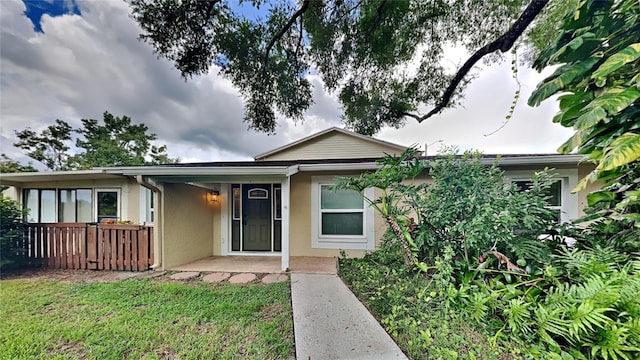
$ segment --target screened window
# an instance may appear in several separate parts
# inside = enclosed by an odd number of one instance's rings
[[[351,190],[341,190],[333,191],[330,185],[320,185],[320,208],[321,236],[341,235],[354,236],[364,236],[364,201],[362,197],[358,192]]]

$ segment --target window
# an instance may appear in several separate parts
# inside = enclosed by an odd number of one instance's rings
[[[268,190],[260,188],[256,188],[248,191],[248,196],[247,194],[248,199],[268,199]]]
[[[334,235],[356,235],[363,236],[364,204],[362,196],[358,192],[351,190],[341,190],[333,191],[330,185],[320,185],[320,201],[321,223],[321,236]]]
[[[58,218],[60,222],[92,222],[92,189],[60,189],[58,193],[59,203],[59,209]]]
[[[577,185],[578,179],[578,173],[577,169],[553,169],[549,172],[558,180],[552,184],[548,191],[549,200],[549,208],[554,210],[557,214],[559,222],[566,222],[575,219],[579,216],[578,202],[578,195],[570,192]],[[525,189],[530,185],[535,171],[531,170],[507,170],[505,173],[505,178],[514,183],[521,189]]]
[[[24,208],[28,210],[26,220],[31,223],[52,223],[56,222],[56,191],[52,189],[25,189],[23,193],[23,200]]]
[[[96,190],[97,217],[97,221],[101,222],[108,219],[117,220],[119,212],[119,190]]]
[[[323,177],[312,177],[312,217],[311,221],[312,241],[312,247],[316,248],[337,249],[350,249],[371,250],[375,248],[373,209],[366,204],[361,194],[352,190],[339,190],[335,191],[331,188],[335,179]],[[373,199],[373,189],[366,189],[364,195]]]
[[[549,205],[547,208],[554,211],[556,220],[558,223],[561,222],[562,214],[562,180],[559,179],[551,184],[551,186],[543,193],[547,198]],[[522,191],[529,189],[532,185],[532,181],[528,180],[517,180],[512,182]]]
[[[95,199],[93,189],[23,189],[23,207],[28,210],[26,218],[26,222],[35,223],[76,222],[90,222],[95,221],[97,213],[98,222],[104,219],[118,219],[120,211],[120,189],[107,189],[95,191]]]
[[[281,194],[281,188],[279,187],[274,187],[274,215],[274,219],[279,220],[281,220],[282,215]]]

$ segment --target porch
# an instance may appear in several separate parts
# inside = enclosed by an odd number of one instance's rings
[[[216,272],[223,272],[238,273],[242,272],[261,273],[282,273],[282,262],[280,256],[213,256],[194,261],[189,263],[168,269],[168,270],[181,271]],[[293,256],[290,260],[289,273],[337,274],[337,258],[333,257],[315,257]]]

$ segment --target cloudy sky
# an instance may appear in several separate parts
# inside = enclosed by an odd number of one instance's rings
[[[213,69],[209,74],[185,82],[169,62],[154,55],[149,45],[138,41],[139,26],[130,18],[128,4],[118,0],[85,1],[55,0],[58,6],[52,7],[43,2],[26,12],[26,7],[22,0],[0,0],[0,151],[25,163],[28,159],[12,146],[15,141],[14,131],[29,127],[38,131],[60,118],[77,128],[82,118],[101,119],[105,110],[117,116],[128,115],[136,122],[145,123],[159,138],[159,143],[167,145],[171,156],[180,157],[183,162],[229,160],[249,160],[255,155],[332,126],[340,126],[340,106],[333,95],[324,92],[319,79],[313,77],[315,105],[307,112],[304,122],[296,123],[282,119],[275,135],[269,136],[249,130],[243,121],[243,101],[230,82],[218,76]],[[447,111],[419,125],[411,119],[403,129],[384,128],[377,138],[405,145],[416,144],[432,144],[430,154],[443,143],[482,150],[486,153],[538,153],[553,152],[572,133],[550,122],[557,109],[553,102],[548,102],[537,108],[528,108],[526,99],[542,76],[523,67],[519,75],[523,95],[513,117],[502,129],[491,135],[504,122],[516,88],[508,63],[478,69],[479,76],[467,89],[464,107]],[[453,63],[460,63],[463,59],[449,59]]]

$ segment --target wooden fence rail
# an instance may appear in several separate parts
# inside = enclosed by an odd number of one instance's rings
[[[146,226],[111,224],[77,223],[41,223],[37,224],[29,224],[25,247],[29,259],[41,261],[43,267],[59,269],[75,269],[145,271],[153,264],[153,226]]]

